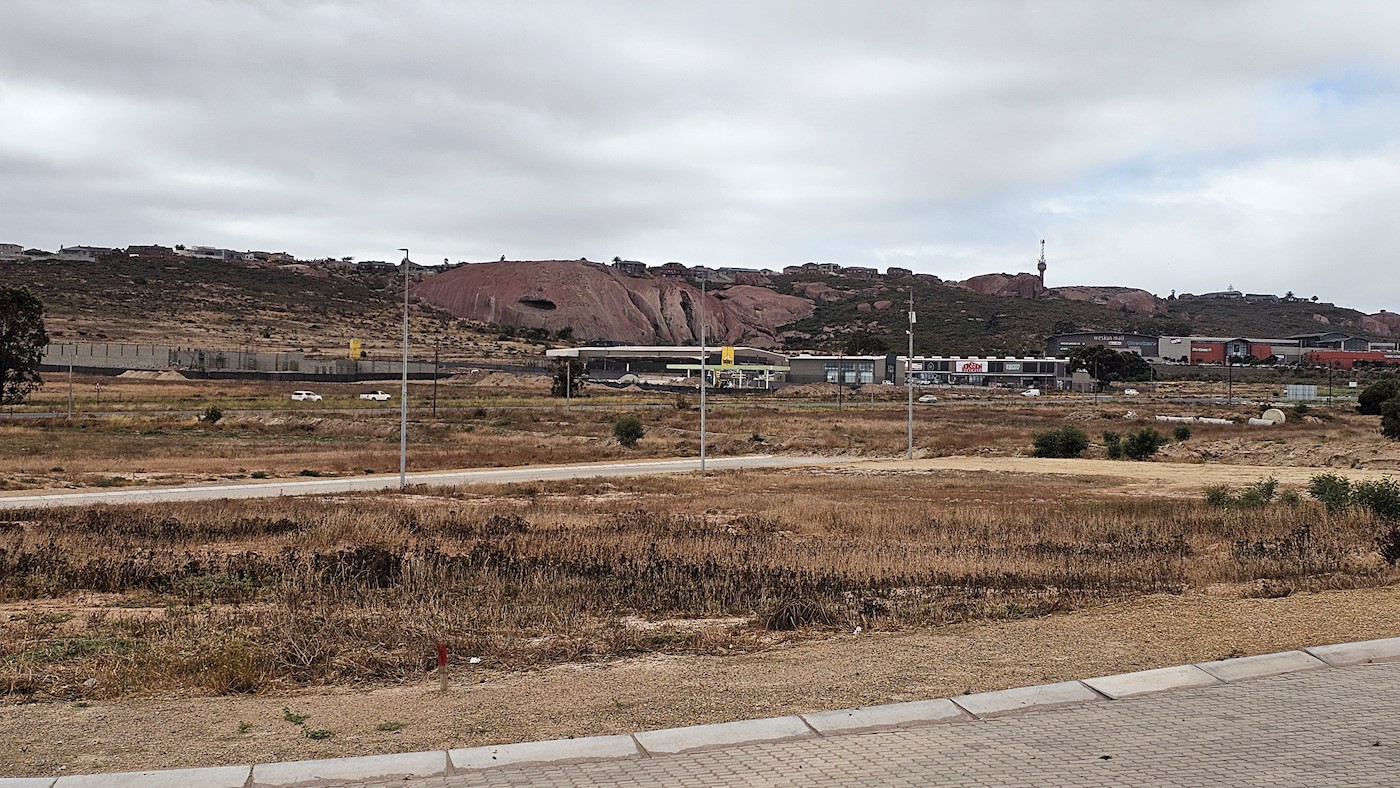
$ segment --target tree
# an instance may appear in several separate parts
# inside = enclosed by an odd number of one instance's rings
[[[21,403],[30,392],[43,386],[38,371],[48,339],[43,320],[43,304],[26,288],[20,287],[0,286],[0,406]]]
[[[645,429],[640,419],[635,416],[626,416],[617,420],[613,426],[613,433],[623,447],[633,447],[645,434]]]
[[[888,342],[881,337],[867,333],[855,334],[846,341],[843,352],[847,355],[859,356],[864,355],[883,355],[889,352]]]
[[[551,396],[557,397],[576,396],[582,387],[582,379],[586,371],[584,362],[578,359],[562,359],[558,365],[552,379]]]
[[[1381,431],[1384,436],[1396,440],[1400,440],[1400,395],[1381,404],[1380,408],[1381,422]]]
[[[1048,458],[1078,458],[1089,445],[1089,439],[1084,431],[1072,426],[1065,426],[1057,429],[1036,434],[1033,439],[1034,445],[1033,456]]]
[[[1086,369],[1097,378],[1100,384],[1115,380],[1129,381],[1146,380],[1151,376],[1151,368],[1141,356],[1131,352],[1121,352],[1102,345],[1086,345],[1072,349],[1067,355],[1072,365]]]
[[[1392,378],[1384,378],[1363,389],[1358,396],[1357,412],[1364,415],[1380,415],[1382,404],[1400,395],[1400,379]]]

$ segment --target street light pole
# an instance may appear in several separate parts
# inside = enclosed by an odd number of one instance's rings
[[[437,394],[441,336],[435,337],[434,354],[433,386],[432,395],[432,418],[436,420]]]
[[[702,297],[700,301],[700,343],[701,347],[700,360],[700,463],[700,469],[702,473],[706,468],[706,391],[707,387],[706,380],[707,375],[706,364],[707,359],[705,313],[705,301],[707,290],[707,280],[702,273],[701,284]]]
[[[404,269],[403,351],[402,358],[400,465],[400,489],[406,489],[406,466],[408,395],[408,355],[409,333],[409,268],[410,262],[408,249],[402,248],[404,255],[402,264]]]
[[[914,391],[912,373],[912,361],[914,353],[914,327],[916,320],[913,304],[913,289],[911,284],[909,291],[908,322],[908,354],[905,366],[905,373],[908,392],[907,440],[907,458],[912,460],[913,456],[914,435],[914,419],[913,415]]]

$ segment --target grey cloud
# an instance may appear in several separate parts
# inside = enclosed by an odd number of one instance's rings
[[[1031,264],[1039,237],[1053,238],[1054,272],[1082,283],[1115,283],[1166,291],[1215,289],[1223,269],[1280,292],[1318,266],[1319,254],[1367,272],[1400,195],[1379,186],[1337,212],[1328,205],[1329,181],[1280,229],[1277,215],[1255,204],[1214,204],[1207,193],[1233,172],[1264,173],[1272,162],[1340,162],[1329,169],[1365,179],[1368,162],[1396,162],[1398,55],[1400,13],[1385,3],[834,2],[552,3],[142,1],[66,3],[12,0],[0,5],[0,117],[0,171],[12,187],[0,194],[0,234],[34,246],[76,241],[209,243],[383,259],[408,244],[422,260],[590,256],[778,266],[813,259],[904,265],[950,277]],[[1318,281],[1323,296],[1369,308],[1400,306],[1400,284]],[[1363,96],[1308,88],[1352,73],[1365,75]]]

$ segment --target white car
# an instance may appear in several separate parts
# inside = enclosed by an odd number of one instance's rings
[[[1139,393],[1139,391],[1135,389],[1130,388],[1123,391],[1124,395],[1129,396],[1137,396]]]
[[[382,402],[387,401],[391,399],[391,395],[381,390],[368,393],[363,393],[359,395],[359,398],[363,400],[370,400]]]
[[[922,403],[932,403],[937,401],[937,397],[931,394],[927,394],[919,397],[918,401]]]
[[[1021,391],[1021,396],[1026,397],[1037,397],[1041,396],[1041,391],[1037,388],[1029,388],[1022,392]]]
[[[301,391],[294,391],[291,396],[291,399],[295,401],[323,401],[323,396],[311,391],[299,390]]]

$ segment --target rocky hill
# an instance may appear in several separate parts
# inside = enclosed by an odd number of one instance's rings
[[[1400,315],[1390,312],[1368,315],[1329,304],[1304,301],[1259,303],[1192,298],[1164,299],[1127,287],[1060,287],[1042,291],[1034,274],[992,274],[949,283],[927,274],[869,279],[811,273],[747,279],[748,283],[702,291],[689,281],[651,276],[629,277],[612,267],[581,261],[483,262],[440,272],[426,269],[412,289],[414,345],[439,343],[445,360],[537,354],[540,350],[508,339],[571,336],[577,341],[609,341],[642,344],[688,344],[697,342],[702,297],[712,342],[801,350],[837,350],[854,338],[878,340],[894,350],[906,346],[904,306],[912,287],[918,316],[916,351],[948,355],[1042,353],[1045,335],[1076,330],[1128,331],[1176,335],[1282,336],[1330,329],[1383,339],[1400,336]],[[0,281],[30,286],[46,304],[46,319],[54,341],[151,342],[340,354],[352,336],[376,354],[396,352],[402,301],[401,282],[394,270],[348,265],[252,265],[199,260],[155,261],[118,257],[94,262],[47,260],[0,262]]]
[[[647,276],[629,277],[612,267],[584,261],[501,262],[470,264],[426,278],[412,290],[423,301],[462,318],[496,325],[542,329],[557,336],[561,330],[582,341],[603,340],[642,344],[698,344],[701,309],[705,310],[710,342],[761,347],[780,346],[781,327],[810,315],[815,307],[810,299],[751,285],[736,285],[702,294],[701,289],[685,280]]]

